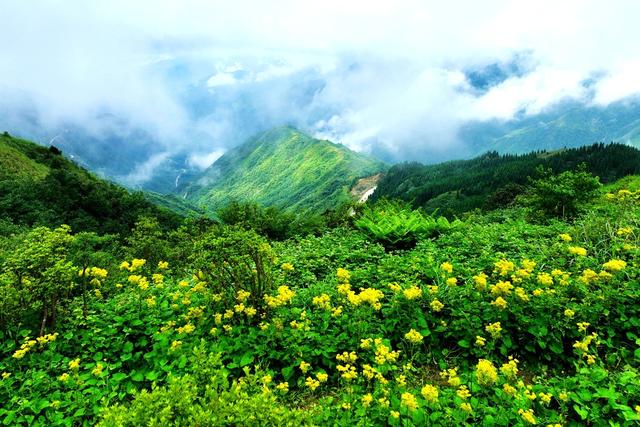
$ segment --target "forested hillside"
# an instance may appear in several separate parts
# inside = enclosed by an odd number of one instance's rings
[[[522,155],[500,154],[496,152],[491,152],[471,160],[455,161],[432,165],[422,165],[418,163],[405,163],[392,166],[379,183],[372,200],[384,198],[401,199],[432,212],[436,210],[443,214],[456,215],[477,208],[494,208],[504,206],[512,202],[517,195],[522,194],[530,178],[538,178],[537,168],[549,168],[555,173],[576,169],[583,162],[588,170],[599,177],[603,183],[610,182],[627,175],[640,173],[640,150],[626,145],[618,144],[595,144],[590,146],[549,152],[545,151],[537,151]]]
[[[317,214],[352,200],[350,189],[356,183],[357,179],[373,175],[385,169],[385,165],[381,162],[350,150],[345,146],[313,138],[291,127],[279,127],[262,133],[226,153],[189,185],[179,191],[189,201],[210,212],[214,212],[232,202],[255,202],[267,206],[274,206],[291,211],[306,210]]]
[[[0,217],[3,221],[22,226],[41,226],[55,227],[61,224],[70,225],[74,231],[92,231],[100,233],[113,233],[128,234],[139,217],[143,215],[150,215],[158,218],[163,226],[172,227],[178,224],[179,216],[167,210],[159,208],[146,200],[142,193],[132,193],[119,186],[100,179],[65,158],[56,147],[46,148],[27,141],[14,138],[6,133],[0,136]]]

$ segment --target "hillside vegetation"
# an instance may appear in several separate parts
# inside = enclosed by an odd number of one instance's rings
[[[141,193],[131,193],[119,186],[100,179],[62,156],[61,152],[54,147],[46,148],[27,141],[14,138],[6,134],[0,135],[0,218],[19,226],[36,226],[40,225],[54,227],[63,223],[69,225],[76,231],[90,231],[105,233],[128,234],[140,216],[149,215],[157,217],[165,227],[173,227],[179,223],[178,215],[157,207],[146,200]]]
[[[496,152],[490,152],[471,160],[455,161],[432,165],[424,165],[417,163],[406,163],[392,166],[380,182],[371,200],[378,200],[382,198],[401,199],[423,208],[430,212],[436,211],[449,216],[457,215],[476,208],[490,208],[502,207],[512,203],[516,196],[522,194],[530,179],[539,176],[538,167],[550,168],[555,173],[576,169],[581,163],[585,164],[588,171],[600,177],[601,181],[607,183],[628,175],[640,173],[640,150],[621,144],[596,144],[589,146],[552,152],[533,152],[522,155],[501,155]]]
[[[448,221],[396,201],[377,203],[333,219],[331,229],[275,241],[258,234],[268,230],[272,215],[256,208],[233,208],[233,216],[245,218],[234,226],[215,224],[205,219],[187,219],[173,229],[164,229],[152,216],[142,216],[124,239],[113,241],[107,237],[79,231],[67,226],[19,228],[0,237],[0,424],[16,426],[168,426],[389,425],[393,426],[636,425],[640,420],[640,202],[640,177],[627,177],[602,187],[597,178],[580,169],[537,178],[513,206],[486,213],[474,212],[457,221]]]
[[[385,168],[381,162],[354,152],[342,145],[315,139],[289,127],[280,127],[260,134],[242,145],[227,152],[190,185],[180,192],[190,201],[210,212],[214,212],[232,201],[243,202],[256,202],[265,206],[274,206],[293,211],[305,210],[317,213],[334,208],[340,204],[352,200],[349,191],[357,179],[376,174]]]

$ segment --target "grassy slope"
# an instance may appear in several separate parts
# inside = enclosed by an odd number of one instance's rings
[[[54,227],[63,223],[71,225],[74,231],[96,231],[102,233],[127,233],[140,215],[156,215],[164,225],[177,223],[177,215],[147,201],[141,194],[129,192],[120,186],[101,179],[59,154],[32,142],[19,139],[3,134],[0,138],[0,216],[16,224],[29,226],[42,225]]]
[[[351,151],[344,146],[325,141],[315,139],[289,127],[281,127],[263,133],[222,157],[208,169],[199,181],[201,188],[193,188],[189,198],[209,210],[217,209],[232,200],[255,201],[262,204],[284,207],[292,210],[305,209],[320,211],[334,207],[342,201],[350,200],[349,189],[358,178],[375,174],[385,168],[382,163],[363,155]]]

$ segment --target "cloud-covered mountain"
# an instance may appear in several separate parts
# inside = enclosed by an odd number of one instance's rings
[[[632,1],[536,2],[517,4],[501,1],[459,5],[407,0],[392,3],[350,2],[348,6],[332,0],[312,7],[285,0],[265,4],[192,0],[180,3],[113,0],[107,4],[100,2],[42,3],[37,10],[19,2],[4,4],[4,32],[13,36],[0,39],[0,128],[45,144],[54,141],[83,164],[131,186],[167,192],[212,163],[218,157],[253,134],[286,124],[388,161],[417,160],[428,162],[471,156],[490,148],[517,149],[554,137],[559,146],[591,143],[596,139],[625,137],[625,123],[601,133],[590,125],[566,123],[572,117],[608,122],[612,111],[633,117],[638,111],[637,102],[627,101],[640,93],[640,59],[635,41],[640,34],[634,19],[640,12],[640,5]],[[528,136],[524,143],[516,138],[521,127]],[[575,125],[589,131],[564,132]],[[540,122],[549,125],[544,137]]]

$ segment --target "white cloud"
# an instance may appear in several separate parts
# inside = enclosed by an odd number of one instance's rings
[[[79,1],[44,0],[35,4],[16,0],[0,0],[4,35],[0,43],[0,107],[35,113],[44,127],[71,121],[99,134],[108,125],[145,129],[162,147],[162,151],[188,150],[192,164],[202,166],[248,131],[238,120],[239,108],[255,109],[256,126],[292,122],[363,151],[384,149],[409,158],[421,150],[446,150],[459,143],[456,130],[467,120],[508,119],[521,112],[534,114],[566,98],[604,105],[640,92],[640,54],[638,50],[640,2],[619,0],[512,1],[492,0],[482,2],[401,0],[397,1],[329,0],[321,2],[237,0],[233,2],[218,0],[113,0]],[[520,52],[527,52],[535,65],[526,75],[512,76],[483,94],[473,91],[462,71],[496,62],[507,62]],[[217,105],[185,105],[185,93],[200,84],[219,95]],[[322,80],[321,88],[308,95],[299,87],[313,79]],[[605,75],[587,91],[581,82],[595,75]],[[119,119],[105,124],[105,114]]]

